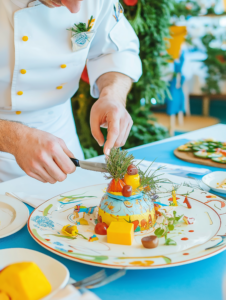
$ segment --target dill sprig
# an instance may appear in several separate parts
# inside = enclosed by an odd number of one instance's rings
[[[112,178],[116,180],[122,179],[127,172],[127,169],[130,164],[133,164],[134,156],[131,154],[128,155],[128,151],[124,150],[120,151],[120,149],[118,148],[112,148],[106,162],[107,164],[107,172],[110,174],[105,174],[106,179],[112,179]]]
[[[138,188],[140,191],[142,188],[142,192],[147,195],[152,196],[154,191],[155,194],[157,188],[157,184],[163,183],[165,182],[169,182],[169,180],[164,178],[160,178],[158,177],[164,174],[157,174],[155,173],[161,170],[165,168],[164,167],[160,167],[158,168],[154,171],[151,170],[151,167],[154,162],[152,162],[146,170],[145,172],[140,169],[137,164],[138,170],[138,172],[140,176],[140,185]]]
[[[73,36],[79,33],[86,32],[90,30],[91,28],[92,30],[91,22],[92,24],[93,17],[92,15],[89,21],[87,26],[86,23],[81,23],[81,22],[78,24],[74,24],[74,27],[73,27],[67,30],[74,32],[72,33],[74,33]]]

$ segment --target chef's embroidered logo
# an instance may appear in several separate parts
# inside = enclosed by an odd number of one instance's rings
[[[120,19],[120,17],[124,12],[124,10],[120,2],[115,2],[117,3],[113,5],[114,13],[113,17],[114,17],[116,21],[117,23]]]
[[[95,32],[92,29],[95,22],[95,20],[92,15],[91,17],[88,21],[88,25],[85,23],[80,22],[79,24],[73,24],[75,25],[71,28],[67,30],[70,30],[72,33],[72,39],[71,37],[72,45],[72,50],[75,51],[77,51],[86,48],[91,41],[93,37]]]

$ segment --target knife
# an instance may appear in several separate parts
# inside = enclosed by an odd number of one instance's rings
[[[73,162],[76,167],[82,167],[80,168],[92,171],[101,172],[105,172],[106,174],[107,170],[106,165],[105,163],[92,162],[86,161],[82,161],[74,158],[70,158],[72,162]]]

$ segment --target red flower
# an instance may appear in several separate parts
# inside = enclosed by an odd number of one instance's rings
[[[89,80],[87,69],[86,65],[82,73],[81,78],[83,81],[89,84],[90,83]]]
[[[138,0],[123,0],[126,5],[129,6],[135,6],[137,4]]]

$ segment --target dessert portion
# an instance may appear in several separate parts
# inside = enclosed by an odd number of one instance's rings
[[[108,173],[106,176],[107,179],[111,179],[106,192],[103,196],[99,206],[98,217],[98,223],[105,224],[104,226],[110,226],[112,222],[119,222],[128,224],[132,224],[135,232],[147,230],[155,225],[156,220],[154,204],[152,200],[152,196],[156,188],[156,186],[159,181],[155,175],[151,173],[150,168],[144,173],[139,167],[134,164],[134,157],[126,151],[121,151],[118,149],[112,149],[107,161],[107,167]]]
[[[18,262],[20,263],[15,263],[6,267],[0,271],[0,300],[8,300],[6,299],[14,300],[37,300],[41,299],[50,294],[51,290],[51,286],[48,280],[39,267],[35,263],[31,262]]]
[[[134,156],[125,151],[113,148],[107,160],[107,171],[105,175],[110,181],[98,206],[87,207],[78,202],[76,195],[70,196],[70,201],[76,200],[76,205],[72,208],[73,212],[68,216],[68,220],[75,224],[64,225],[61,231],[61,237],[68,238],[74,240],[82,238],[86,240],[90,243],[90,248],[93,243],[124,245],[132,246],[134,238],[136,236],[136,246],[139,242],[144,246],[141,248],[153,249],[163,244],[169,246],[173,246],[177,245],[176,241],[172,239],[177,232],[173,230],[178,226],[185,225],[183,226],[194,224],[194,218],[188,218],[182,214],[178,215],[177,208],[182,205],[185,209],[193,209],[189,199],[189,193],[181,195],[177,197],[177,188],[171,185],[169,190],[164,192],[172,195],[168,200],[168,204],[163,204],[156,193],[159,192],[158,185],[168,180],[158,177],[160,176],[151,170],[151,163],[144,173],[139,167],[139,164],[135,165]],[[67,252],[74,252],[71,249]],[[183,205],[181,202],[182,195]],[[93,197],[85,195],[89,198]],[[174,231],[174,235],[170,234]]]

